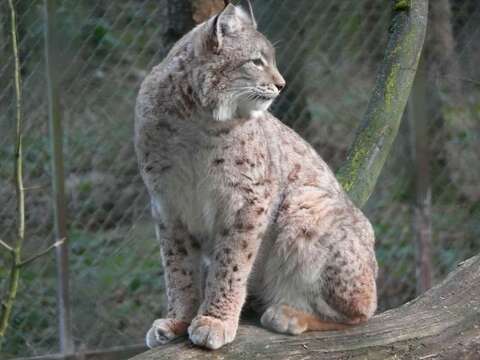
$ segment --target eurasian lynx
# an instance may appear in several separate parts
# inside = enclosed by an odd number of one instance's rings
[[[274,49],[268,40],[258,32],[252,15],[238,6],[228,5],[221,13],[196,27],[179,41],[160,65],[156,66],[142,84],[136,107],[136,150],[142,175],[150,194],[165,273],[169,311],[164,318],[156,320],[147,334],[147,346],[154,347],[188,333],[192,343],[215,350],[233,340],[237,330],[240,313],[248,292],[255,300],[263,326],[279,332],[298,334],[308,330],[330,330],[364,322],[375,312],[377,265],[374,252],[374,235],[370,223],[348,198],[328,167],[311,146],[266,110],[286,84],[276,67]]]

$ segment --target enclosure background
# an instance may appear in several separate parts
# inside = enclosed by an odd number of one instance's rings
[[[160,62],[172,44],[199,14],[194,12],[189,22],[180,21],[165,0],[83,1],[57,0],[54,17],[55,37],[59,50],[55,56],[60,85],[65,163],[73,331],[76,348],[80,351],[140,344],[153,319],[162,315],[165,300],[158,245],[154,237],[147,194],[140,178],[133,149],[133,109],[139,85],[152,66]],[[478,252],[480,247],[480,145],[480,2],[476,0],[437,0],[429,28],[426,50],[415,90],[415,104],[409,106],[398,137],[373,195],[365,209],[375,228],[380,269],[378,284],[381,310],[400,305],[416,295],[415,239],[419,230],[418,207],[427,215],[426,225],[432,247],[431,266],[435,284],[460,261]],[[322,0],[257,0],[255,9],[260,28],[276,45],[279,68],[287,80],[287,88],[275,105],[273,112],[305,137],[334,169],[343,161],[364,113],[386,43],[391,7],[388,1]],[[17,0],[24,100],[25,184],[33,189],[27,191],[27,237],[25,253],[30,254],[54,241],[53,228],[50,152],[44,47],[44,1]],[[4,359],[58,352],[55,257],[52,252],[24,270],[9,332],[0,358]],[[14,124],[13,60],[11,47],[9,11],[5,0],[0,6],[0,238],[10,243],[15,237],[15,192],[13,182]],[[0,297],[4,295],[9,258],[0,251]],[[426,179],[426,203],[419,204],[418,183]],[[418,124],[425,124],[426,131],[418,132]],[[419,154],[418,143],[425,144]]]

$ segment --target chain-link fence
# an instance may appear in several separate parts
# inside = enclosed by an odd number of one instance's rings
[[[78,352],[141,344],[145,332],[153,319],[161,315],[165,302],[158,248],[150,218],[147,194],[138,173],[133,146],[133,112],[135,97],[142,80],[154,64],[159,63],[180,30],[171,24],[178,15],[168,0],[84,1],[58,0],[50,17],[54,24],[55,58],[63,127],[68,226],[70,295],[74,344]],[[480,139],[479,135],[480,113],[480,3],[476,0],[437,0],[433,2],[425,55],[403,125],[376,189],[366,208],[377,234],[377,256],[381,267],[378,281],[381,310],[396,306],[414,297],[418,278],[423,271],[431,271],[434,284],[459,262],[480,250]],[[257,0],[255,6],[259,25],[276,46],[279,66],[289,84],[273,111],[304,136],[335,170],[344,158],[366,107],[387,38],[391,4],[385,1],[285,0]],[[39,0],[16,0],[23,82],[25,127],[24,131],[27,222],[26,254],[32,253],[54,241],[51,183],[52,179],[44,41],[44,2]],[[54,252],[36,261],[22,271],[18,298],[1,358],[50,354],[59,352],[59,339],[56,296],[57,282]],[[13,185],[14,124],[13,65],[7,4],[0,4],[0,185],[0,238],[9,243],[15,236],[15,191]],[[0,288],[4,296],[9,258],[0,253]],[[431,249],[431,264],[415,261],[419,242]],[[187,27],[199,19],[191,10],[185,13],[192,23],[180,22]],[[202,0],[193,0],[199,8]]]

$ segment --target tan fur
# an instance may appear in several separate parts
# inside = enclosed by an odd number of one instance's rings
[[[267,310],[262,317],[262,322],[269,328],[278,332],[293,334],[291,335],[299,334],[306,331],[328,331],[343,330],[351,327],[353,324],[335,323],[337,322],[327,321],[314,314],[311,314],[298,310],[286,305],[281,305],[279,306],[273,306],[268,309]],[[359,321],[354,324],[361,323]]]
[[[156,320],[147,335],[147,346],[154,347],[186,333],[186,327],[178,324],[189,324],[188,335],[195,344],[214,349],[234,340],[239,318],[247,293],[256,299],[254,308],[263,313],[262,324],[272,330],[296,333],[308,330],[329,329],[331,323],[353,324],[367,320],[376,310],[376,293],[375,280],[377,268],[374,252],[374,235],[370,223],[346,196],[329,168],[308,143],[270,114],[267,109],[285,84],[275,64],[274,49],[265,37],[257,31],[249,14],[230,4],[221,14],[198,26],[177,43],[163,62],[152,70],[143,83],[137,100],[135,145],[142,176],[152,199],[152,210],[160,243],[168,297],[168,312],[165,318]]]

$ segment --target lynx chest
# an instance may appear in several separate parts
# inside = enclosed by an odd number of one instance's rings
[[[211,238],[235,216],[236,211],[245,205],[246,197],[251,195],[251,188],[256,184],[266,181],[270,175],[269,157],[265,139],[263,135],[255,124],[246,123],[227,130],[197,134],[177,139],[169,139],[170,144],[158,153],[158,163],[166,164],[167,170],[160,173],[153,171],[150,176],[151,182],[156,184],[152,187],[154,204],[162,216],[169,219],[178,218],[185,224],[193,235],[205,238]]]

